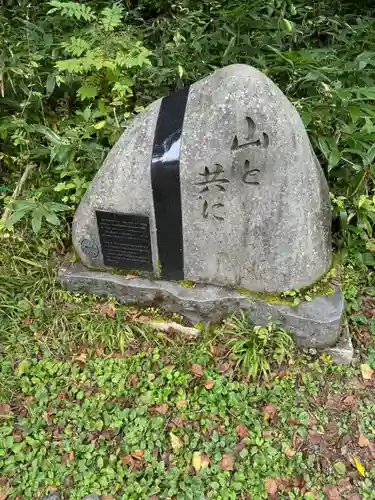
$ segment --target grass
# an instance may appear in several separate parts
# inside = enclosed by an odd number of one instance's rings
[[[34,499],[59,489],[64,498],[78,499],[89,493],[97,493],[108,499],[156,498],[217,499],[278,498],[313,499],[334,498],[335,493],[357,495],[348,498],[372,499],[375,481],[374,379],[363,379],[358,365],[347,368],[333,365],[326,358],[315,360],[299,353],[298,358],[286,359],[281,368],[272,364],[268,380],[259,379],[251,382],[230,353],[229,339],[239,336],[227,328],[204,331],[200,340],[188,341],[176,335],[158,333],[137,324],[137,314],[155,316],[157,311],[135,311],[112,301],[67,293],[55,283],[50,263],[25,244],[18,255],[4,262],[1,268],[0,293],[0,338],[2,361],[0,370],[1,430],[0,447],[1,493],[2,497]],[[354,319],[362,314],[367,322],[366,310],[360,311],[361,298],[352,296],[350,302]],[[353,294],[353,276],[347,278],[349,292]],[[14,249],[14,242],[8,240],[6,251]],[[353,333],[364,324],[357,322],[353,324]]]
[[[375,366],[375,274],[364,265],[374,266],[373,240],[374,124],[374,16],[371,8],[347,2],[237,2],[156,2],[130,2],[123,19],[114,5],[111,22],[105,13],[87,24],[79,13],[79,3],[70,3],[71,14],[49,13],[46,2],[9,2],[0,14],[4,47],[1,130],[2,205],[5,209],[25,167],[35,161],[38,165],[28,179],[21,200],[32,201],[36,236],[31,231],[29,213],[0,242],[0,499],[37,499],[58,490],[63,498],[77,499],[89,493],[102,494],[102,500],[120,499],[283,499],[374,500],[375,482],[374,374]],[[250,64],[265,72],[276,82],[301,113],[310,138],[330,184],[335,229],[334,242],[337,260],[346,264],[340,277],[346,300],[347,315],[358,361],[351,367],[334,366],[325,356],[317,360],[309,353],[293,353],[288,341],[282,342],[285,353],[282,360],[241,322],[237,332],[208,326],[194,343],[171,333],[166,335],[139,324],[138,315],[157,317],[160,311],[128,309],[111,300],[66,293],[54,280],[60,257],[70,250],[69,223],[55,227],[56,217],[50,214],[39,230],[37,211],[51,201],[67,203],[72,210],[61,217],[70,217],[87,184],[133,111],[210,73],[213,69],[233,62]],[[67,51],[60,43],[75,40],[89,37],[98,51],[92,68],[78,72],[73,56],[79,46]],[[126,40],[133,51],[135,39],[149,47],[151,64],[134,65],[135,57],[117,68],[123,78],[113,77],[106,66],[129,56],[128,49],[116,45]],[[311,288],[268,299],[295,304],[331,290],[330,275]],[[106,2],[88,2],[80,8],[100,11]],[[277,343],[286,333],[271,327],[272,337]],[[269,377],[248,378],[255,366]],[[88,83],[95,95],[81,96]],[[57,61],[72,68],[58,73]],[[116,31],[105,29],[104,17]]]

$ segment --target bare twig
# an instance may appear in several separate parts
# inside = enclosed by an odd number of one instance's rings
[[[152,320],[140,320],[138,317],[137,321],[141,322],[151,328],[168,333],[176,332],[181,334],[189,338],[193,338],[198,337],[201,333],[199,329],[192,327],[187,327],[175,322],[168,322]]]
[[[0,228],[4,227],[9,216],[11,212],[11,206],[12,202],[16,200],[20,194],[27,179],[31,170],[37,165],[34,163],[29,163],[26,167],[21,178],[16,187],[7,206],[6,207],[0,220]]]

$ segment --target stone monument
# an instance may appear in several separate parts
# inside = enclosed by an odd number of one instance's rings
[[[271,317],[283,321],[301,345],[321,347],[336,345],[340,335],[343,300],[340,290],[294,307],[261,299],[256,293],[274,294],[311,285],[328,271],[331,263],[331,218],[328,186],[297,110],[274,83],[260,71],[245,65],[232,65],[217,71],[186,89],[153,103],[132,121],[110,153],[89,187],[76,212],[73,224],[73,244],[81,262],[64,266],[60,271],[60,280],[71,291],[113,295],[124,303],[155,304],[169,311],[178,312],[192,321],[219,321],[224,315],[241,308],[249,311],[254,322],[265,322]],[[139,275],[129,280],[125,276],[135,272]],[[181,281],[194,283],[193,287],[186,287]]]

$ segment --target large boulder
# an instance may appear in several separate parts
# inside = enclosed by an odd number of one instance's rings
[[[232,65],[217,71],[181,92],[155,102],[133,120],[111,151],[90,185],[77,210],[73,226],[73,242],[78,255],[86,266],[103,269],[107,267],[144,270],[156,277],[171,280],[185,280],[253,291],[277,292],[308,286],[327,271],[331,262],[330,207],[328,187],[298,112],[277,86],[263,73],[247,65]]]

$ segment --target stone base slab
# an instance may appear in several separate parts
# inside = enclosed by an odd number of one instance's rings
[[[354,355],[354,350],[350,335],[348,323],[345,321],[342,326],[341,335],[336,345],[332,347],[323,348],[323,352],[331,357],[333,362],[340,364],[348,365],[352,362]]]
[[[179,283],[138,278],[127,278],[123,276],[100,271],[90,270],[81,263],[76,262],[62,265],[57,276],[63,286],[71,292],[113,296],[122,303],[159,307],[168,312],[178,313],[193,323],[204,322],[218,323],[229,314],[241,310],[247,311],[255,324],[265,324],[271,319],[279,322],[294,335],[297,345],[321,349],[335,346],[341,337],[344,300],[341,290],[338,286],[334,293],[326,296],[316,296],[309,302],[302,302],[297,306],[270,303],[255,297],[250,297],[236,291],[209,285],[197,285],[193,288],[186,287]]]

